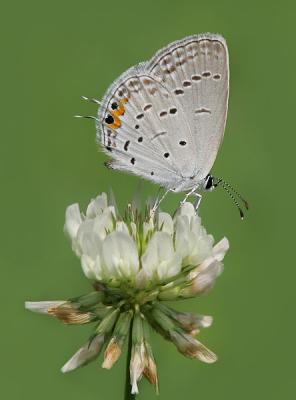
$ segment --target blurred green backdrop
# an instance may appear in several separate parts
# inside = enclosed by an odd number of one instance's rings
[[[2,286],[0,396],[6,399],[122,399],[124,375],[124,359],[110,371],[102,370],[97,362],[66,376],[58,370],[86,339],[90,327],[66,327],[52,319],[28,313],[24,310],[23,301],[66,298],[85,292],[90,287],[63,233],[64,212],[67,205],[78,201],[84,208],[90,198],[112,187],[122,207],[131,197],[140,179],[105,169],[102,165],[105,158],[97,149],[93,121],[73,119],[74,113],[94,114],[95,107],[80,100],[80,95],[101,97],[109,84],[123,71],[132,65],[148,58],[159,48],[186,35],[208,31],[221,33],[227,38],[230,54],[231,80],[230,104],[225,139],[213,171],[233,183],[250,200],[251,210],[243,223],[228,198],[221,190],[205,196],[200,211],[206,228],[218,239],[225,235],[230,239],[231,249],[225,261],[225,271],[214,290],[204,298],[179,304],[179,308],[214,315],[214,326],[202,333],[202,341],[219,354],[219,362],[212,366],[184,359],[170,344],[155,336],[153,340],[159,368],[161,399],[199,398],[208,399],[292,399],[295,394],[295,266],[292,256],[295,231],[292,222],[295,212],[294,156],[296,142],[294,101],[295,91],[295,3],[262,1],[149,1],[29,1],[2,2],[0,30],[3,41],[1,52],[1,202],[1,277]],[[172,194],[163,205],[163,209],[173,211],[181,197]],[[154,399],[153,390],[143,381],[139,399]],[[143,183],[143,196],[156,193],[156,186]]]

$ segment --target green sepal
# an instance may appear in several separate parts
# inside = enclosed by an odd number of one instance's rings
[[[112,335],[115,339],[116,341],[120,342],[125,339],[128,334],[130,327],[131,320],[133,315],[133,311],[132,310],[128,310],[128,311],[123,312],[119,315],[118,319],[114,328],[113,335]]]
[[[119,308],[115,309],[112,309],[103,319],[99,324],[96,329],[94,333],[96,335],[105,334],[110,332],[113,328],[115,324],[119,314],[120,310]]]
[[[168,316],[159,308],[156,305],[152,308],[151,313],[152,316],[156,322],[164,331],[169,332],[176,329],[176,326],[173,320]]]
[[[78,297],[72,298],[68,300],[74,307],[82,311],[87,311],[92,307],[102,302],[105,298],[105,293],[100,291],[94,291],[87,294]]]
[[[178,286],[176,287],[174,287],[163,290],[162,287],[158,295],[158,299],[161,300],[167,300],[167,301],[171,300],[175,300],[179,297],[181,288]]]
[[[90,309],[91,314],[94,316],[94,319],[99,320],[101,320],[107,316],[114,308],[111,306],[107,306],[100,304]]]

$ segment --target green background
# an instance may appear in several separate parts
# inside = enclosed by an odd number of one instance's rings
[[[132,196],[140,179],[106,169],[101,165],[106,158],[96,149],[94,121],[73,119],[73,114],[95,114],[95,106],[80,100],[80,95],[101,97],[108,86],[120,73],[135,63],[150,58],[156,50],[172,41],[190,34],[210,31],[222,33],[227,39],[230,53],[231,89],[228,119],[224,141],[213,170],[235,185],[249,200],[251,209],[244,223],[222,189],[204,196],[200,210],[205,226],[218,239],[225,235],[230,239],[231,249],[225,261],[225,270],[213,291],[204,298],[177,304],[179,308],[214,315],[214,325],[201,334],[202,341],[220,355],[216,365],[207,365],[183,358],[172,345],[153,334],[153,344],[158,362],[161,399],[199,398],[208,399],[290,399],[295,397],[295,264],[294,260],[295,170],[295,7],[292,1],[157,1],[27,1],[2,2],[0,27],[2,40],[1,53],[1,244],[1,349],[0,397],[7,399],[121,399],[123,394],[124,358],[110,371],[102,370],[99,361],[66,376],[58,370],[86,339],[91,327],[66,327],[52,319],[26,312],[23,305],[25,300],[63,299],[89,291],[89,285],[63,233],[64,212],[67,205],[78,201],[84,208],[91,197],[112,187],[122,208]],[[155,399],[153,389],[143,380],[139,399]],[[173,211],[182,197],[172,194],[163,205],[164,210]],[[144,182],[143,197],[156,193],[157,187]]]

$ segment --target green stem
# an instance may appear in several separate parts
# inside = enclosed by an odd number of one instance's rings
[[[130,375],[130,362],[132,350],[132,324],[134,323],[131,323],[129,334],[128,345],[127,359],[126,366],[126,372],[125,389],[124,400],[135,400],[137,396],[131,393],[132,386],[131,388]]]

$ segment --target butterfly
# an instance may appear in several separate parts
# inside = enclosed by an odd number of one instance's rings
[[[225,39],[219,34],[204,33],[206,34],[193,35],[172,43],[160,50],[149,60],[132,67],[117,78],[108,89],[101,102],[91,99],[100,104],[96,122],[97,140],[105,151],[112,159],[106,163],[107,168],[128,172],[158,184],[166,189],[163,199],[168,192],[187,192],[184,201],[192,194],[196,195],[199,203],[201,196],[198,191],[205,190],[209,191],[220,185],[228,192],[239,209],[242,218],[243,213],[234,195],[235,194],[248,206],[244,199],[228,184],[224,180],[213,177],[210,172],[223,138],[227,114],[229,90],[229,57]]]

